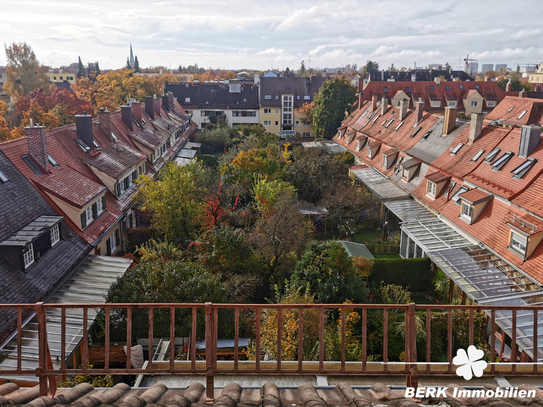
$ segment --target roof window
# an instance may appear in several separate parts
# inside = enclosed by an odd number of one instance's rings
[[[31,158],[27,155],[20,156],[26,164],[37,174],[41,174],[41,172],[39,168]]]
[[[399,123],[394,130],[396,132],[404,123],[403,121]]]
[[[409,87],[406,88],[407,93],[411,93],[411,88]]]
[[[10,180],[9,179],[1,170],[0,173],[0,181],[5,184],[6,183]]]
[[[459,84],[459,89],[463,90],[461,89],[463,89],[463,85],[461,84]]]
[[[456,183],[455,181],[451,181],[447,190],[444,195],[447,199],[450,193],[453,192],[456,185]]]
[[[84,142],[79,139],[75,139],[76,144],[81,148],[83,152],[86,152],[90,150],[90,146],[89,148]]]
[[[266,100],[271,100],[272,99],[272,95],[265,95],[264,98]]]
[[[502,149],[496,148],[490,152],[485,158],[485,162],[491,162],[497,155],[501,150]]]
[[[454,155],[462,148],[463,144],[464,143],[462,143],[458,144],[452,151],[451,154]]]
[[[384,120],[381,125],[382,126],[384,126],[387,121],[388,120]]]
[[[376,115],[376,116],[372,121],[372,123],[375,123],[376,121],[380,116],[381,115]]]
[[[422,128],[421,126],[420,126],[416,128],[410,136],[410,138],[414,138]]]
[[[390,125],[395,119],[393,118],[386,124],[385,128],[388,128]]]
[[[307,100],[305,101],[310,100],[311,100],[311,96],[309,95],[304,95],[303,100]]]
[[[514,108],[514,106],[513,106],[509,108],[507,112],[508,113],[510,113]]]
[[[446,85],[446,90],[450,90],[450,86],[448,85]]]
[[[383,90],[384,93],[388,93],[388,88],[386,87],[384,87]]]
[[[479,89],[479,85],[477,84],[475,84],[475,87],[478,91]]]
[[[434,90],[434,86],[432,85],[431,84],[429,88],[431,88],[429,89],[433,91]]]
[[[59,167],[59,164],[55,161],[57,160],[54,160],[52,156],[48,154],[48,160],[55,168],[58,167]]]
[[[486,150],[479,150],[477,154],[473,157],[471,161],[477,161],[482,155],[485,151]]]
[[[469,188],[465,186],[461,186],[456,193],[453,194],[451,198],[455,203],[459,205],[461,200],[459,196],[461,194],[468,191],[469,189]]]
[[[368,110],[364,111],[364,112],[361,116],[361,118],[365,117],[368,112]]]
[[[517,118],[517,120],[520,120],[527,112],[527,110],[524,110]]]
[[[498,159],[492,164],[493,170],[498,171],[512,158],[514,154],[511,152],[507,151]]]
[[[111,133],[113,141],[116,142],[118,141],[117,137],[112,133]],[[142,119],[144,123],[146,122]]]
[[[429,130],[429,131],[425,133],[422,137],[423,140],[426,140],[432,132],[432,130]]]
[[[514,174],[513,177],[515,179],[520,179],[534,166],[537,161],[537,160],[533,158],[529,158],[510,172]]]

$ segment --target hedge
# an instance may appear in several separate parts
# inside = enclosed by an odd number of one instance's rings
[[[387,284],[396,284],[405,287],[409,287],[410,292],[428,292],[432,291],[432,285],[431,281],[432,277],[430,265],[432,264],[428,258],[392,259],[373,259],[374,265],[373,273],[369,279],[379,284],[382,280]]]

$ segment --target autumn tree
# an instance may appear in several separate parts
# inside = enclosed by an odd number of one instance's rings
[[[186,247],[196,236],[201,223],[205,207],[206,191],[202,186],[206,177],[204,166],[200,162],[196,161],[186,166],[182,167],[174,163],[170,163],[162,168],[158,178],[154,180],[148,176],[143,176],[140,180],[141,186],[139,190],[138,197],[144,211],[148,211],[152,214],[151,224],[166,240]]]
[[[3,101],[0,101],[0,142],[8,141],[8,140],[12,139],[12,135],[9,124],[5,118],[5,115],[9,112],[9,108],[8,104]]]
[[[310,112],[310,117],[312,125],[312,132],[319,138],[331,139],[337,133],[337,129],[350,111],[356,99],[356,89],[345,77],[337,77],[324,82],[319,91],[315,96],[313,107]]]
[[[6,74],[7,80],[3,88],[15,99],[27,94],[32,91],[37,90],[44,92],[48,92],[53,90],[55,85],[51,84],[41,68],[37,59],[30,45],[23,43],[13,43],[10,45],[5,45],[5,49],[7,60]]]
[[[363,68],[361,73],[361,77],[364,79],[367,73],[373,74],[374,73],[378,73],[379,71],[379,64],[376,62],[369,60],[368,60],[366,64]]]
[[[81,78],[86,77],[86,71],[79,55],[77,66],[78,72],[76,76],[81,79]]]

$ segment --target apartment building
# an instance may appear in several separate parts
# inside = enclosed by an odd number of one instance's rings
[[[307,137],[311,137],[311,126],[302,122],[305,116],[300,110],[303,104],[312,102],[320,88],[327,78],[323,77],[312,76],[307,78],[299,77],[260,77],[260,123],[270,132],[276,134],[288,130],[294,130],[302,136]]]

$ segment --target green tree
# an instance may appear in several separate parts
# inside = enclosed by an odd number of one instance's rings
[[[128,70],[132,70],[133,69],[131,65],[128,56],[127,58],[126,65],[124,69]]]
[[[326,303],[339,304],[349,300],[355,303],[364,303],[368,297],[365,279],[357,271],[353,261],[341,243],[336,241],[327,241],[325,242],[311,242],[307,247],[306,251],[297,264],[291,282],[297,287],[303,288],[307,286],[319,303]]]
[[[267,179],[261,179],[256,182],[253,188],[254,201],[257,208],[262,214],[267,215],[273,210],[277,201],[281,199],[296,197],[296,189],[290,184],[281,180],[268,181]]]
[[[138,73],[141,71],[139,63],[138,58],[139,57],[135,56],[134,67],[135,72]]]
[[[10,95],[15,99],[25,95],[35,90],[42,92],[52,92],[56,86],[51,84],[42,69],[31,46],[26,43],[13,43],[9,45],[5,45],[5,49],[7,61],[6,72],[7,80],[3,87]]]
[[[161,169],[158,179],[154,180],[148,176],[142,176],[139,181],[141,185],[138,195],[143,210],[149,211],[152,215],[151,225],[168,241],[185,246],[194,239],[200,226],[205,205],[206,188],[201,186],[206,177],[205,168],[200,162],[196,161],[184,167],[171,163]]]
[[[447,70],[451,70],[451,66],[447,61],[444,66],[444,69]]]
[[[337,129],[345,118],[347,113],[351,110],[353,104],[356,100],[356,89],[345,77],[337,77],[324,83],[315,97],[313,107],[310,112],[310,118],[312,125],[313,134],[318,138],[330,139],[337,133]]]
[[[77,66],[78,72],[76,76],[79,78],[87,77],[85,68],[81,60],[80,56],[79,55]]]
[[[375,73],[379,72],[379,64],[376,62],[369,60],[368,60],[366,64],[363,68],[361,73],[361,77],[364,79],[367,73]]]

